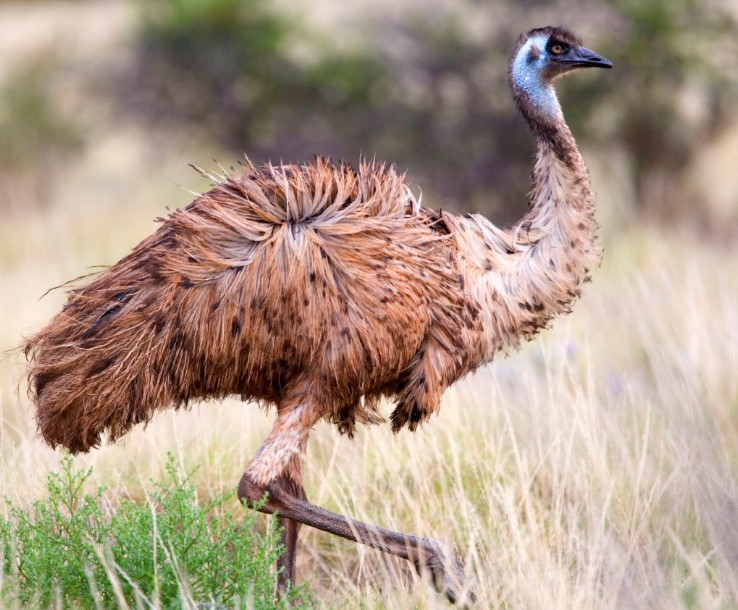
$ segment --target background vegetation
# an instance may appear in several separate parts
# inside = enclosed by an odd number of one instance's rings
[[[0,321],[0,349],[10,350],[0,364],[0,492],[9,499],[0,513],[0,589],[5,607],[57,607],[63,578],[77,597],[60,599],[92,607],[168,607],[213,598],[227,604],[242,593],[238,573],[262,591],[271,587],[274,538],[266,517],[250,517],[229,493],[269,427],[271,417],[235,401],[159,416],[146,430],[136,429],[124,442],[66,462],[39,442],[23,386],[24,363],[12,349],[60,308],[64,292],[42,293],[94,265],[114,262],[154,228],[150,220],[208,187],[186,164],[235,161],[243,151],[254,161],[302,160],[317,152],[355,161],[360,154],[394,160],[422,190],[424,205],[484,212],[502,224],[523,210],[534,146],[508,97],[505,66],[516,33],[548,22],[568,25],[617,65],[612,72],[569,78],[559,86],[565,112],[582,147],[598,194],[606,261],[574,312],[536,343],[453,388],[439,417],[415,434],[392,435],[383,427],[361,433],[353,443],[321,424],[310,440],[307,493],[317,504],[390,527],[443,539],[461,552],[484,608],[738,608],[738,418],[738,255],[735,244],[738,221],[738,5],[732,0],[496,2],[403,0],[345,3],[321,0],[305,5],[279,0],[109,0],[93,3],[42,0],[0,3]],[[311,530],[303,530],[298,569],[320,607],[441,608],[446,604],[404,564]],[[145,545],[155,523],[184,524],[198,522],[193,569],[180,571],[174,541]],[[52,535],[78,515],[76,563],[57,557]],[[199,563],[219,559],[218,580],[202,590],[190,578]],[[142,552],[136,560],[114,554],[127,541]],[[75,512],[58,502],[78,488]],[[25,561],[39,577],[28,581],[17,569]],[[156,554],[158,585],[145,580]],[[213,554],[215,539],[225,544],[226,555]],[[122,574],[138,574],[134,589]]]
[[[354,160],[360,153],[394,159],[413,173],[413,178],[455,206],[473,204],[506,219],[517,214],[523,201],[531,145],[507,97],[505,66],[513,32],[529,28],[531,16],[555,21],[582,8],[575,2],[480,3],[473,0],[443,4],[430,14],[421,4],[364,18],[362,29],[336,24],[336,37],[306,29],[298,16],[285,16],[279,6],[263,2],[158,0],[143,4],[143,24],[134,79],[141,99],[134,112],[146,108],[158,121],[165,117],[189,128],[197,124],[225,145],[273,159],[302,159],[319,150]],[[703,146],[723,130],[738,99],[738,66],[733,58],[738,52],[738,24],[727,6],[689,0],[638,2],[630,0],[609,0],[587,5],[591,43],[616,62],[616,73],[592,75],[565,88],[564,104],[573,108],[572,123],[585,142],[619,148],[629,158],[629,177],[635,189],[635,205],[664,219],[692,213],[702,221],[713,220],[707,210],[691,208],[685,196],[683,174]],[[350,29],[352,44],[340,46],[342,30]]]

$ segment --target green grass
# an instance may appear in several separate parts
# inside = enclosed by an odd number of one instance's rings
[[[166,478],[147,487],[145,500],[137,502],[123,498],[113,507],[101,486],[92,494],[85,493],[93,469],[75,470],[72,457],[62,458],[59,470],[48,475],[46,497],[33,502],[29,509],[8,501],[8,518],[0,518],[0,597],[6,607],[45,608],[57,607],[87,609],[118,607],[163,608],[188,608],[197,603],[212,603],[212,607],[243,608],[262,610],[309,607],[309,597],[305,589],[292,589],[277,602],[274,597],[276,575],[271,568],[281,551],[278,542],[278,533],[273,526],[263,535],[254,532],[255,512],[238,521],[223,506],[231,499],[227,494],[198,502],[196,487],[191,481],[192,473],[182,475],[170,453],[166,465]]]

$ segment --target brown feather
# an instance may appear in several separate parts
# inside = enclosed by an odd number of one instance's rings
[[[435,229],[433,216],[420,209],[401,178],[393,170],[374,163],[363,163],[358,173],[345,165],[334,166],[320,157],[311,165],[249,168],[243,177],[227,177],[184,209],[174,212],[153,235],[143,241],[130,254],[85,286],[72,290],[61,313],[27,343],[32,360],[30,378],[37,406],[37,421],[43,437],[52,445],[60,444],[77,453],[98,444],[105,429],[112,441],[168,405],[181,406],[196,398],[233,396],[279,404],[291,400],[310,401],[345,432],[352,432],[356,422],[377,422],[376,406],[379,396],[405,390],[412,377],[409,370],[433,326],[452,327],[464,308],[448,235]],[[441,332],[453,343],[453,332]]]

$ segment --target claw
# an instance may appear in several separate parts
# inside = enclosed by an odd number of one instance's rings
[[[460,560],[444,546],[434,541],[427,549],[421,551],[418,557],[412,560],[416,570],[421,577],[428,576],[435,590],[443,595],[453,604],[457,604],[463,608],[469,607],[476,602],[476,597],[472,591],[465,590],[464,585],[465,580],[463,566]]]

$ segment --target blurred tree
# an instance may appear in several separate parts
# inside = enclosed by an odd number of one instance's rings
[[[605,4],[612,12],[612,26],[601,40],[602,51],[615,62],[616,68],[610,78],[597,81],[595,90],[592,82],[581,79],[572,82],[565,92],[564,102],[578,109],[571,122],[587,123],[581,129],[593,140],[621,143],[629,155],[640,209],[649,215],[664,219],[683,216],[696,206],[688,200],[683,175],[703,147],[723,129],[730,120],[736,120],[735,105],[738,98],[738,24],[722,4],[695,0],[606,0]]]
[[[387,19],[362,21],[365,40],[357,35],[351,49],[338,51],[327,39],[311,33],[273,9],[270,3],[262,0],[153,0],[140,4],[143,19],[133,83],[124,99],[158,122],[169,121],[176,125],[196,125],[233,149],[246,151],[253,159],[300,160],[319,152],[355,162],[360,154],[388,159],[411,171],[413,181],[428,186],[435,199],[449,207],[462,200],[489,211],[493,204],[514,199],[522,207],[529,171],[530,139],[520,125],[521,139],[491,138],[519,122],[506,96],[507,109],[501,110],[498,96],[489,96],[489,86],[506,93],[504,72],[498,69],[507,62],[509,39],[500,45],[491,60],[488,42],[468,39],[468,23],[459,11],[445,11],[442,18],[408,14],[395,23]],[[299,46],[304,57],[294,58],[293,47]],[[520,211],[512,207],[505,216],[513,218]],[[523,158],[527,163],[510,163],[511,158]],[[488,75],[494,74],[498,82],[491,84]]]
[[[515,218],[524,205],[533,144],[509,99],[504,68],[514,33],[572,14],[578,26],[599,33],[599,39],[588,36],[588,43],[613,60],[617,69],[610,74],[570,80],[561,91],[568,118],[581,141],[623,148],[629,157],[641,209],[663,216],[686,211],[682,175],[701,147],[715,135],[732,115],[738,96],[738,70],[725,69],[727,58],[738,57],[736,22],[718,7],[695,0],[599,0],[584,7],[575,0],[488,3],[470,0],[440,3],[432,13],[413,5],[370,19],[361,19],[350,51],[337,51],[329,35],[322,38],[277,11],[268,0],[152,0],[140,3],[143,20],[135,79],[137,109],[179,125],[197,125],[222,142],[257,159],[300,160],[318,152],[353,160],[360,154],[390,159],[411,170],[412,181],[422,184],[435,205],[462,205],[492,213],[499,222]]]
[[[198,125],[225,144],[255,156],[270,156],[276,150],[278,158],[303,152],[300,143],[311,139],[319,143],[326,139],[320,118],[330,115],[337,131],[350,138],[351,128],[345,123],[347,113],[352,116],[371,106],[374,84],[381,79],[381,69],[368,54],[342,55],[325,48],[294,22],[275,11],[270,3],[263,0],[148,0],[140,4],[143,24],[134,76],[136,94],[128,99],[157,119]],[[298,61],[290,52],[297,41],[306,42],[309,57]]]

